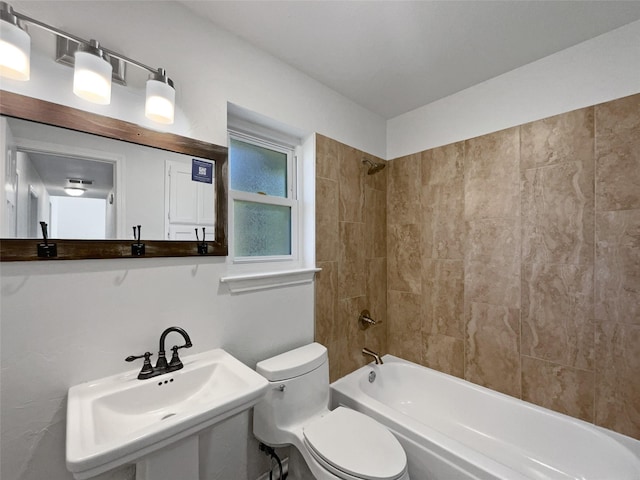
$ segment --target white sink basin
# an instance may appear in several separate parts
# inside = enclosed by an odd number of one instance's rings
[[[220,348],[183,358],[184,369],[145,380],[137,380],[139,369],[71,387],[68,394],[66,456],[67,467],[77,479],[85,479],[127,463],[135,463],[139,458],[195,433],[252,406],[259,401],[266,391],[268,381]]]

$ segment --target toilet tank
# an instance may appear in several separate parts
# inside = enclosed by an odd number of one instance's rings
[[[264,398],[254,408],[254,433],[258,439],[272,446],[286,445],[290,443],[291,430],[303,425],[311,418],[327,411],[329,403],[329,377],[327,349],[321,344],[313,343],[259,362],[256,367],[256,371],[267,379],[270,384]]]

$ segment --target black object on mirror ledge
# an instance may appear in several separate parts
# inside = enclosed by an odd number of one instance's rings
[[[131,245],[131,252],[132,256],[143,256],[145,253],[145,244],[140,242],[141,234],[141,225],[137,225],[137,234],[136,231],[136,226],[133,226],[133,230],[134,238],[137,241]]]
[[[200,242],[198,235],[198,230],[199,229],[195,228],[195,232],[197,243],[197,248],[198,254],[203,255],[209,254],[208,253],[208,245],[205,240],[205,227],[202,227],[202,236],[203,234],[202,242]]]
[[[48,243],[48,224],[41,220],[40,224],[42,231],[44,242],[37,245],[37,253],[38,257],[47,258],[57,257],[57,245],[54,243]]]

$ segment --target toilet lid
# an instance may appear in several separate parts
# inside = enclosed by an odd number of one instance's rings
[[[396,438],[383,426],[371,418],[361,413],[343,407],[339,407],[328,414],[304,427],[303,432],[306,441],[319,457],[338,470],[359,478],[369,480],[390,480],[399,478],[405,471],[407,462],[406,455]]]

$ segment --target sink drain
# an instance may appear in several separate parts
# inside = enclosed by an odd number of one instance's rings
[[[168,414],[161,418],[161,420],[164,420],[171,417],[176,415],[175,413],[172,413]]]

